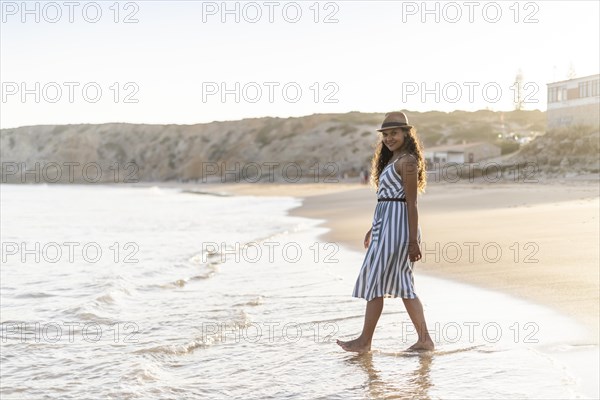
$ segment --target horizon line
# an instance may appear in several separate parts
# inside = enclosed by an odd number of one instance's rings
[[[290,116],[284,117],[267,115],[258,117],[249,117],[240,119],[224,120],[215,120],[208,122],[186,123],[158,123],[136,122],[120,122],[116,121],[95,123],[83,122],[78,123],[46,124],[24,125],[10,127],[0,127],[0,130],[26,128],[44,126],[60,126],[83,125],[102,125],[115,124],[138,125],[152,125],[157,126],[162,125],[166,126],[171,125],[187,126],[204,125],[213,123],[238,122],[246,120],[267,119],[283,119],[304,118],[319,115],[345,115],[354,113],[363,114],[379,114],[383,115],[390,111],[380,112],[366,112],[353,110],[343,113],[316,113],[298,116]],[[445,114],[460,113],[474,113],[483,112],[500,113],[523,112],[547,112],[547,110],[534,109],[532,110],[499,110],[481,109],[474,111],[463,110],[443,111],[439,110],[421,111],[413,111],[406,109],[397,110],[412,114],[441,113]]]

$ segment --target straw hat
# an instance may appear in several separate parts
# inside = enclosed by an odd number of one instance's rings
[[[412,128],[413,126],[408,124],[408,120],[405,114],[401,112],[390,112],[386,114],[383,122],[380,129],[376,130],[381,132],[381,131],[400,127],[401,128]]]

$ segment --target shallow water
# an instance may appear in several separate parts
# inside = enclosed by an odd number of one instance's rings
[[[342,351],[334,340],[352,338],[361,331],[365,301],[350,296],[364,254],[316,239],[326,229],[315,226],[321,221],[287,216],[286,211],[301,203],[295,198],[223,197],[182,193],[176,189],[93,186],[1,186],[3,263],[1,268],[2,352],[1,398],[123,399],[286,398],[327,399],[586,398],[579,375],[554,356],[586,350],[585,360],[598,352],[597,346],[586,346],[586,334],[579,325],[551,310],[504,295],[417,274],[415,280],[437,348],[433,354],[403,352],[416,338],[400,299],[387,299],[375,336],[372,353],[360,356]]]

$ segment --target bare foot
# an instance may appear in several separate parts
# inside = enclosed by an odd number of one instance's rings
[[[336,343],[346,351],[353,352],[357,352],[361,353],[370,351],[371,346],[370,342],[365,343],[359,338],[349,341],[343,341],[337,340]]]
[[[433,341],[430,339],[423,341],[418,341],[413,345],[406,350],[408,351],[433,351],[435,346],[434,345]]]

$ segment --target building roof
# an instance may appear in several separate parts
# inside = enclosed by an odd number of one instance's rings
[[[494,146],[496,145],[481,141],[476,142],[466,143],[465,144],[445,145],[425,148],[425,152],[463,152],[467,149],[473,147],[479,146],[483,144],[488,145]]]
[[[594,74],[592,75],[586,76],[568,79],[567,80],[557,81],[549,83],[547,83],[547,85],[551,85],[569,82],[572,81],[579,81],[590,80],[595,78],[598,79],[600,78],[600,74]]]

